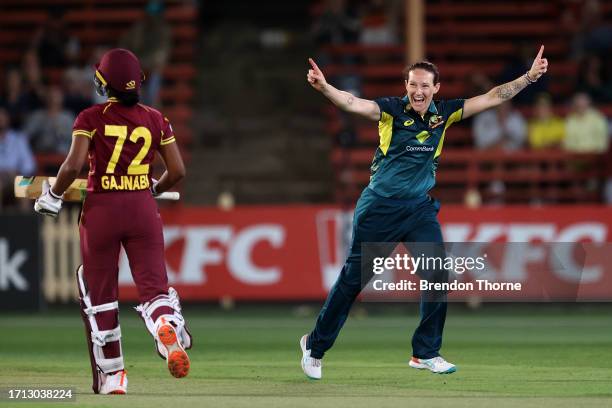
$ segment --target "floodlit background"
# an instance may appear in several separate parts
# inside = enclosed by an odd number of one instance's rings
[[[493,299],[482,296],[451,306],[443,353],[462,368],[443,383],[405,368],[418,307],[414,304],[358,304],[336,346],[326,359],[331,384],[322,384],[322,404],[398,404],[406,398],[462,397],[466,406],[488,406],[484,393],[514,405],[513,397],[543,397],[552,404],[609,404],[612,369],[609,343],[612,267],[606,261],[612,229],[612,174],[610,146],[612,107],[612,2],[594,0],[510,1],[440,0],[269,0],[265,1],[127,0],[0,0],[0,306],[0,324],[16,336],[0,338],[0,386],[43,383],[73,385],[89,405],[86,353],[76,303],[74,271],[80,262],[77,227],[79,206],[66,204],[58,221],[34,215],[31,201],[18,201],[11,195],[14,175],[55,175],[70,145],[73,120],[83,108],[104,101],[93,92],[93,66],[107,49],[120,46],[138,54],[147,77],[141,100],[161,110],[171,121],[187,165],[187,178],[177,188],[183,196],[179,203],[161,203],[169,279],[183,297],[196,334],[194,376],[179,386],[186,399],[208,398],[213,405],[287,403],[306,405],[315,388],[302,384],[296,347],[299,336],[311,329],[319,308],[342,265],[351,227],[351,209],[369,178],[369,165],[379,141],[377,124],[346,116],[307,84],[308,57],[314,57],[331,84],[365,98],[403,95],[402,67],[422,58],[438,65],[441,75],[440,99],[468,98],[524,74],[543,43],[550,67],[547,74],[508,103],[452,126],[447,132],[433,195],[443,203],[440,218],[447,241],[591,242],[600,245],[593,258],[586,257],[590,280],[581,282],[581,303],[493,304],[486,300],[515,302],[521,294]],[[143,396],[148,388],[137,376],[153,376],[156,390],[168,381],[149,348],[150,340],[127,306],[138,298],[124,258],[119,273],[126,356],[132,355],[131,387]],[[567,276],[550,268],[547,252],[530,245],[520,280],[548,286],[552,293],[568,284]],[[42,350],[41,359],[28,359],[18,374],[14,352],[28,356]],[[67,381],[51,362],[55,354],[70,373]],[[257,396],[250,400],[236,395],[240,386]],[[35,339],[42,334],[53,341],[42,346]],[[371,387],[370,374],[378,378],[380,388]],[[238,353],[225,350],[229,343]]]

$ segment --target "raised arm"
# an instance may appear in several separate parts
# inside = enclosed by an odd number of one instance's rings
[[[339,108],[347,112],[352,113],[373,121],[379,121],[381,113],[378,104],[371,100],[359,98],[346,91],[342,91],[328,84],[322,72],[312,58],[308,58],[311,66],[307,75],[307,80],[313,88],[320,92]]]
[[[482,111],[496,106],[513,97],[530,84],[535,82],[547,71],[548,63],[546,58],[542,58],[544,46],[542,45],[529,71],[513,81],[495,87],[485,94],[471,98],[465,101],[464,107],[463,118],[466,118]]]

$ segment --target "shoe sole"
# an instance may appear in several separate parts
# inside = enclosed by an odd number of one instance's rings
[[[409,366],[416,369],[423,370],[423,369],[428,370],[433,373],[436,374],[451,374],[457,371],[457,367],[453,367],[445,371],[441,372],[432,371],[427,365],[416,363],[411,360],[410,362],[409,360]]]
[[[306,355],[306,339],[307,335],[304,335],[300,340],[299,344],[303,354],[301,361],[301,367],[306,377],[312,380],[320,380],[321,378],[312,377],[307,374],[305,369],[304,366],[304,359]]]
[[[190,367],[190,361],[187,354],[178,341],[176,333],[173,326],[166,324],[160,327],[158,331],[158,336],[161,342],[167,350],[167,360],[168,368],[172,376],[176,378],[182,378],[188,375]]]

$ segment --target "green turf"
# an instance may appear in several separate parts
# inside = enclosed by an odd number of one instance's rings
[[[45,404],[13,403],[17,407],[149,407],[185,408],[194,406],[217,407],[376,407],[380,406],[509,407],[612,406],[612,317],[608,312],[556,313],[498,311],[494,313],[449,313],[443,355],[460,367],[453,375],[437,375],[408,368],[411,335],[417,317],[381,314],[350,318],[337,343],[324,359],[324,380],[315,382],[305,379],[299,366],[298,338],[312,326],[314,318],[297,316],[290,308],[282,307],[278,311],[210,313],[193,310],[186,312],[196,344],[191,352],[192,370],[188,378],[177,380],[171,378],[154,351],[151,340],[136,315],[125,308],[121,316],[126,366],[129,372],[129,396],[96,396],[91,393],[89,367],[80,319],[77,314],[53,313],[32,316],[0,315],[0,387],[41,385],[76,388],[78,402]],[[6,399],[0,406],[8,406]]]

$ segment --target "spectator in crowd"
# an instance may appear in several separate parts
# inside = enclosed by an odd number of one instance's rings
[[[0,97],[0,104],[4,106],[8,112],[11,119],[11,127],[17,129],[21,128],[24,120],[28,113],[42,106],[37,94],[33,92],[27,92],[24,86],[22,76],[20,70],[16,67],[9,67],[6,73],[6,83],[2,94]]]
[[[326,0],[324,9],[320,16],[316,19],[312,27],[312,34],[317,45],[321,46],[330,45],[337,45],[355,43],[358,41],[361,26],[359,20],[348,12],[346,8],[346,0]]]
[[[401,2],[394,0],[370,0],[365,6],[362,18],[362,28],[360,42],[365,45],[393,45],[398,43],[398,17],[400,14]]]
[[[59,9],[54,9],[49,15],[45,24],[36,30],[31,45],[31,49],[37,54],[42,68],[64,68],[77,61],[80,50],[80,44],[77,38],[68,34],[63,21],[63,10]]]
[[[574,97],[572,103],[572,110],[566,119],[565,127],[566,129],[566,135],[563,142],[563,146],[565,150],[573,152],[586,153],[603,153],[607,151],[609,145],[608,126],[605,116],[593,107],[589,96],[584,93],[577,93]]]
[[[575,59],[580,59],[586,54],[594,54],[605,55],[612,47],[612,26],[603,19],[603,14],[601,8],[601,2],[598,0],[587,0],[582,3],[582,9],[577,13],[572,9],[574,5],[569,3],[565,12],[562,18],[562,22],[565,26],[572,36],[571,44],[572,54]]]
[[[162,1],[156,0],[151,0],[147,5],[144,19],[135,23],[127,33],[125,34],[120,42],[120,46],[128,49],[138,56],[141,62],[144,71],[147,77],[144,83],[144,92],[142,96],[143,103],[147,105],[159,106],[159,93],[161,85],[163,71],[170,56],[171,48],[171,30],[163,15],[164,8]]]
[[[324,4],[324,9],[322,13],[315,21],[312,27],[312,34],[316,43],[320,49],[317,57],[322,66],[328,65],[332,59],[326,52],[324,47],[328,45],[334,45],[351,44],[356,43],[359,38],[361,27],[359,19],[347,10],[347,0],[326,0]],[[330,78],[334,83],[343,88],[356,95],[361,95],[361,79],[359,75],[353,74],[341,74]],[[353,55],[346,55],[339,58],[339,62],[345,65],[353,65],[359,62],[359,58]],[[353,123],[347,117],[347,121]]]
[[[522,147],[525,141],[527,134],[527,127],[526,122],[522,115],[517,111],[513,109],[509,101],[501,104],[495,109],[488,110],[478,114],[474,118],[473,127],[475,146],[480,149],[493,149],[516,150]]]
[[[503,103],[496,108],[479,113],[473,117],[473,126],[474,144],[477,149],[486,150],[499,150],[512,151],[517,150],[523,147],[527,136],[527,125],[525,120],[519,111],[514,110],[509,101]],[[497,179],[492,181],[488,184],[487,191],[487,202],[490,204],[501,205],[505,202],[506,186],[502,180]],[[475,200],[472,202],[477,202],[480,198],[477,191],[475,196],[472,191],[470,195],[466,196],[466,200]]]
[[[30,100],[30,105],[29,110],[38,109],[44,105],[45,97],[45,87],[42,72],[37,54],[32,51],[27,51],[24,55],[21,68],[23,76],[23,92],[28,95],[28,99]]]
[[[12,191],[14,177],[19,174],[22,175],[33,175],[35,170],[35,162],[31,151],[25,136],[11,128],[8,110],[4,106],[0,106],[0,207],[4,207],[13,203],[14,199]]]
[[[467,85],[468,95],[479,95],[487,92],[495,86],[493,82],[481,71],[473,71],[468,78]]]
[[[72,126],[76,116],[63,108],[63,94],[60,88],[56,86],[52,86],[48,90],[46,105],[45,109],[41,109],[34,112],[29,118],[24,129],[24,133],[28,136],[31,145],[36,152],[58,153],[67,154],[71,144]]]
[[[540,149],[560,147],[565,135],[565,124],[563,119],[555,115],[552,109],[551,97],[547,94],[541,94],[536,99],[534,107],[534,115],[533,119],[529,121],[528,132],[528,136],[529,146],[533,149]]]
[[[316,43],[320,49],[317,57],[323,67],[332,62],[331,56],[326,53],[325,46],[331,45],[354,44],[358,42],[361,30],[361,24],[358,16],[350,11],[345,0],[325,0],[324,9],[320,16],[314,22],[312,28],[312,34]],[[354,116],[339,110],[339,128],[336,133],[336,139],[339,145],[344,148],[349,148],[353,146],[357,138],[356,129],[356,122]],[[331,82],[355,95],[361,95],[361,76],[354,73],[343,73],[329,77]],[[344,65],[354,65],[360,62],[360,58],[354,55],[343,55],[337,60]],[[342,172],[348,172],[348,168],[344,168]],[[347,183],[352,187],[354,184]]]
[[[72,114],[77,115],[92,104],[90,91],[93,75],[87,80],[83,77],[82,72],[77,68],[68,68],[64,73],[63,78],[64,100],[64,105]]]
[[[598,55],[593,54],[585,57],[578,71],[578,76],[576,88],[577,91],[587,93],[595,103],[608,103],[612,101],[612,83],[609,82],[609,78],[605,78],[606,72],[602,60]]]

